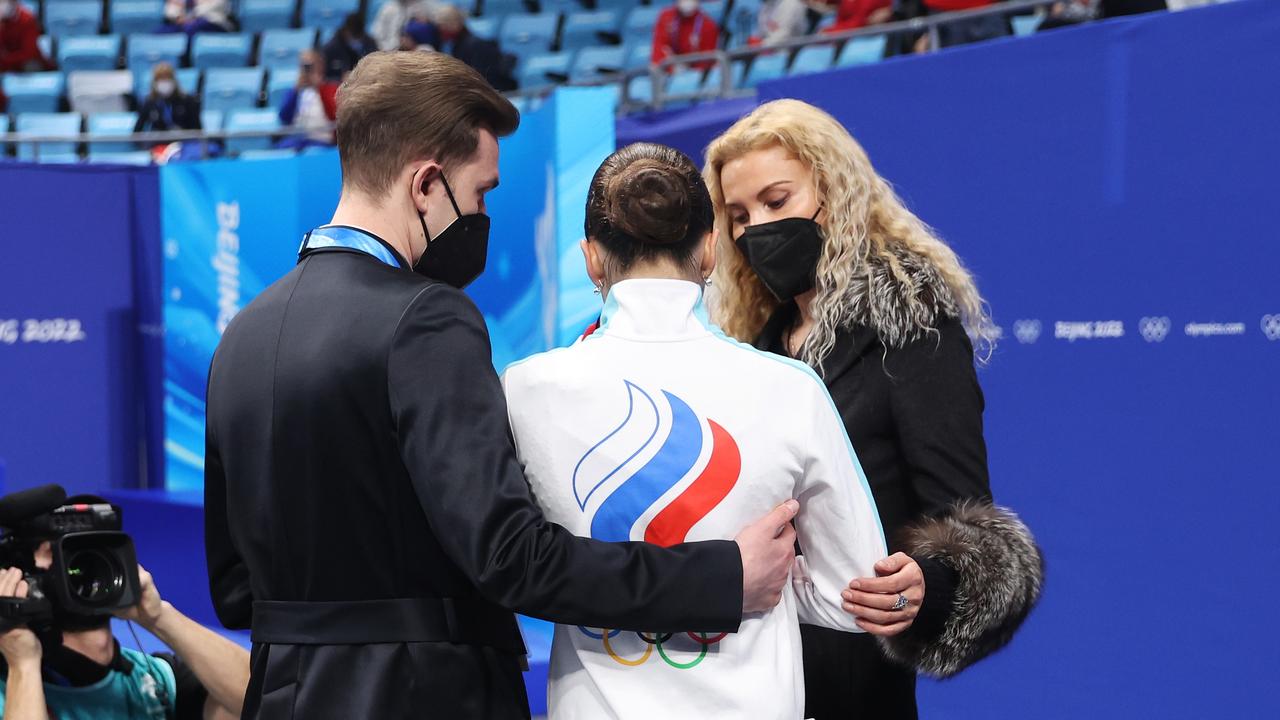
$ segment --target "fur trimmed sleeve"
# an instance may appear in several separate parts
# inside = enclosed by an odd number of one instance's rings
[[[917,672],[940,678],[948,678],[1007,644],[1039,598],[1043,582],[1044,559],[1030,531],[1012,511],[992,504],[967,501],[956,504],[951,512],[907,529],[905,552],[913,557],[933,559],[952,569],[956,575],[954,603],[940,633],[927,639],[908,633],[878,639],[888,658],[915,668]]]

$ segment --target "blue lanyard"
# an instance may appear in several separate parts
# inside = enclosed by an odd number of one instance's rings
[[[311,231],[305,236],[299,250],[299,256],[308,250],[329,247],[338,247],[356,250],[372,256],[393,267],[402,267],[397,256],[366,232],[352,228],[339,226],[322,226]]]

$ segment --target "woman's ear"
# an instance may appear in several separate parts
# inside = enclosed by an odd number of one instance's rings
[[[589,239],[584,239],[580,241],[580,247],[582,251],[588,276],[594,285],[599,288],[603,286],[605,277],[604,270],[604,265],[598,249],[597,245]]]
[[[710,277],[714,271],[716,266],[716,256],[718,231],[714,227],[703,240],[703,251],[700,269],[701,273],[704,278]]]

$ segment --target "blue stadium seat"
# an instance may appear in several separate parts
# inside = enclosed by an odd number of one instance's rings
[[[1014,32],[1016,36],[1025,36],[1033,34],[1037,29],[1043,20],[1043,16],[1038,14],[1017,16],[1011,18]]]
[[[492,40],[497,38],[501,18],[494,16],[488,16],[477,18],[469,18],[467,21],[467,28],[473,35],[480,38]]]
[[[238,109],[230,112],[227,117],[224,129],[229,132],[255,130],[273,130],[281,127],[276,109]],[[226,141],[226,147],[228,151],[237,152],[254,149],[269,149],[272,143],[270,137],[263,137],[257,138],[231,138]]]
[[[522,58],[530,55],[549,51],[556,35],[558,16],[549,14],[513,14],[506,17],[502,24],[499,36],[499,44],[503,51],[514,54]]]
[[[195,35],[191,45],[192,65],[199,68],[232,67],[245,67],[249,62],[253,36],[243,33],[201,33]]]
[[[359,9],[360,0],[300,0],[303,4],[302,21],[303,26],[310,27],[316,27],[326,30],[336,29],[343,21],[347,15]]]
[[[175,77],[180,90],[187,94],[198,95],[200,88],[201,70],[197,68],[180,68],[175,70]],[[140,102],[150,93],[152,76],[151,67],[140,67],[132,70],[134,79],[134,95]]]
[[[625,70],[636,70],[645,68],[649,65],[652,54],[652,48],[651,41],[647,39],[643,41],[633,41],[627,46]]]
[[[700,10],[715,21],[719,25],[722,23],[727,5],[723,0],[701,0],[699,7]]]
[[[270,67],[288,66],[296,68],[299,63],[299,55],[302,51],[315,47],[317,34],[314,28],[293,30],[267,30],[262,33],[257,64]]]
[[[684,69],[666,76],[665,96],[688,96],[698,93],[701,87],[703,75],[703,71],[691,69]],[[681,99],[664,101],[664,107],[668,108],[685,107],[693,104],[694,99],[686,97]]]
[[[658,5],[640,6],[633,8],[624,20],[622,34],[625,41],[641,41],[651,43],[654,31],[654,26],[658,16],[665,7]]]
[[[103,0],[71,0],[49,3],[45,9],[44,24],[45,32],[56,37],[75,35],[91,35],[99,33],[103,12]]]
[[[128,107],[127,97],[134,93],[134,76],[129,70],[94,70],[92,71],[75,71],[67,74],[66,95],[71,111],[80,113],[109,112],[125,111]]]
[[[282,106],[285,96],[289,90],[297,85],[298,69],[296,64],[291,67],[277,67],[268,69],[267,88],[267,107],[278,109]]]
[[[861,37],[852,39],[846,42],[837,59],[836,65],[842,67],[874,63],[879,61],[883,58],[886,44],[886,36]]]
[[[63,71],[89,70],[111,70],[116,68],[121,48],[121,38],[117,35],[95,35],[93,36],[69,36],[61,38],[58,44],[58,64]]]
[[[529,12],[523,0],[481,0],[484,17],[500,17],[505,15]]]
[[[595,7],[598,9],[609,9],[619,11],[621,15],[625,16],[631,9],[641,4],[641,0],[595,0]]]
[[[51,35],[40,35],[37,39],[37,46],[43,56],[50,59],[55,58],[54,49],[54,39]]]
[[[602,10],[601,11],[577,12],[567,15],[561,34],[560,49],[571,51],[590,46],[602,44],[606,42],[599,37],[599,33],[618,33],[622,19],[616,10]]]
[[[788,72],[793,75],[825,71],[831,67],[835,58],[835,47],[831,45],[812,45],[801,48],[793,59]]]
[[[585,10],[584,4],[578,0],[534,0],[540,12],[564,15]]]
[[[15,127],[16,132],[31,135],[74,135],[80,132],[81,116],[76,113],[25,112],[17,115]],[[18,148],[18,159],[28,161],[37,159],[41,162],[74,162],[78,159],[76,153],[76,142],[43,142],[41,143],[19,143]],[[34,146],[39,145],[38,159]]]
[[[295,0],[241,0],[238,17],[240,21],[241,30],[245,32],[256,33],[269,30],[290,28],[293,18],[296,4]]]
[[[599,77],[610,72],[619,71],[624,67],[626,62],[625,49],[621,46],[597,46],[582,49],[577,55],[571,67],[570,78],[576,81],[586,80]]]
[[[205,73],[202,108],[229,111],[243,109],[251,109],[257,106],[263,84],[265,69],[261,67],[251,68],[212,68]]]
[[[203,109],[200,114],[202,129],[206,131],[219,131],[223,128],[224,112],[220,110],[213,110]]]
[[[702,82],[702,89],[709,91],[718,91],[721,85],[721,70],[719,64],[708,70]],[[731,75],[732,78],[732,70]]]
[[[112,113],[98,113],[90,114],[87,118],[87,134],[96,137],[118,137],[132,134],[137,118],[134,113],[126,112],[114,112]],[[105,153],[117,153],[130,152],[136,150],[134,143],[124,141],[118,142],[88,143],[88,155],[91,160]]]
[[[151,32],[160,26],[163,21],[163,0],[112,0],[109,5],[109,28],[112,33],[123,35]]]
[[[759,12],[761,5],[761,0],[735,0],[732,8],[720,19],[719,23],[722,30],[727,30],[738,39],[738,44],[745,44],[745,39],[755,31]]]
[[[238,157],[242,160],[264,160],[294,157],[297,153],[294,149],[288,148],[269,148],[267,149],[252,149],[242,150]]]
[[[648,102],[652,100],[652,86],[651,77],[646,75],[633,78],[628,82],[628,93],[631,100],[639,102]]]
[[[137,151],[109,152],[101,152],[97,154],[90,154],[87,162],[98,164],[148,165],[152,163],[151,153],[142,149]]]
[[[60,71],[19,74],[9,73],[3,75],[3,92],[8,98],[8,112],[14,114],[36,112],[50,113],[57,110],[59,101],[65,90],[65,76]]]
[[[127,37],[126,48],[127,66],[131,69],[138,67],[149,67],[159,62],[167,62],[177,67],[187,51],[187,35],[180,33],[168,34],[135,34]]]
[[[783,52],[776,52],[769,54],[756,56],[747,71],[743,84],[747,87],[756,87],[760,82],[779,78],[785,75],[787,63],[787,54]]]
[[[558,53],[546,53],[531,55],[524,59],[519,66],[519,84],[521,88],[532,88],[562,82],[568,78],[573,53],[565,52]],[[557,78],[548,77],[548,72],[562,77]]]

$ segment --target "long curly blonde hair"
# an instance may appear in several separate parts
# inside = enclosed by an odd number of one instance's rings
[[[980,358],[988,357],[997,333],[973,278],[955,253],[928,226],[908,210],[887,182],[876,173],[865,151],[830,114],[798,100],[778,100],[761,105],[712,142],[708,148],[704,175],[714,206],[718,236],[716,282],[721,292],[716,319],[727,334],[745,342],[752,342],[779,305],[746,262],[733,240],[720,176],[724,165],[752,151],[779,146],[811,169],[824,216],[821,222],[824,243],[816,274],[816,294],[813,304],[814,326],[800,350],[800,359],[817,369],[833,347],[838,330],[856,322],[875,328],[886,346],[898,346],[934,330],[940,313],[960,318]]]

